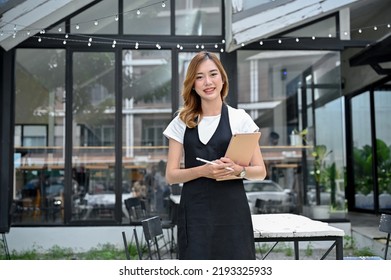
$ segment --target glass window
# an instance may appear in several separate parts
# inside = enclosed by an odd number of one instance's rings
[[[61,22],[63,23],[60,23],[51,27],[51,28],[45,30],[46,33],[60,34],[64,34],[66,30],[65,22]]]
[[[195,35],[199,36],[208,35],[222,35],[222,0],[212,0],[208,1],[196,0],[185,1],[179,0],[175,0],[175,10],[175,20],[176,24],[175,29],[175,35]]]
[[[171,24],[170,1],[156,1],[154,2],[142,0],[124,0],[123,25],[124,34],[159,35],[170,35],[171,29]]]
[[[15,168],[14,198],[17,204],[18,218],[15,223],[63,223],[64,163],[64,155],[63,151],[64,135],[57,127],[63,127],[65,119],[65,105],[63,101],[65,97],[65,51],[57,49],[18,49],[16,53],[15,90],[16,94],[15,105],[15,120],[17,124],[15,128],[15,153],[17,160]]]
[[[333,38],[337,37],[337,30],[336,17],[333,16],[311,24],[298,29],[286,34],[284,34],[284,36],[291,37],[313,37],[311,36],[320,37],[333,37]]]
[[[122,125],[123,169],[123,200],[132,195],[136,195],[144,199],[149,211],[157,211],[160,215],[167,214],[168,209],[166,204],[168,192],[164,177],[168,140],[161,134],[172,118],[171,100],[172,62],[170,51],[158,50],[123,50],[123,57],[122,82],[123,96]],[[145,186],[146,192],[140,193],[136,190],[140,184]],[[127,212],[125,218],[129,217]],[[153,180],[147,178],[154,178]]]
[[[72,163],[74,184],[78,191],[73,193],[72,206],[72,220],[109,220],[114,219],[115,199],[114,187],[115,179],[114,173],[115,165],[114,155],[115,151],[115,58],[114,52],[74,52],[73,57],[73,124],[74,130],[72,146]]]
[[[391,91],[375,91],[374,95],[375,105],[375,112],[377,147],[377,170],[379,194],[379,207],[381,211],[387,210],[391,210],[391,172],[390,174],[391,166],[391,137],[390,133],[391,129],[390,121],[391,117]]]
[[[82,12],[71,18],[70,23],[70,27],[71,33],[86,34],[118,34],[118,21],[116,20],[118,16],[118,1],[102,1]]]
[[[300,211],[302,206],[312,203],[316,203],[317,192],[323,197],[319,203],[327,204],[331,203],[331,191],[334,187],[335,180],[343,178],[344,162],[342,114],[343,116],[339,76],[339,52],[314,51],[238,51],[238,87],[240,91],[238,95],[238,107],[246,110],[260,127],[262,133],[261,146],[268,173],[268,178],[274,181],[286,189],[290,189],[297,194],[297,206]],[[315,187],[314,164],[313,152],[317,150],[318,145],[324,146],[333,153],[322,159],[322,178],[319,189]],[[328,170],[334,163],[338,172],[336,177],[326,177]],[[340,200],[340,205],[344,207],[344,196]],[[329,126],[333,126],[333,134],[330,133]],[[302,155],[309,159],[303,163]],[[324,123],[325,119],[329,125]]]
[[[22,140],[23,146],[27,147],[40,146],[46,146],[47,140],[46,142],[47,138],[46,126],[38,125],[34,125],[32,126],[28,125],[24,125],[23,128],[23,134]]]
[[[367,92],[355,97],[351,100],[352,116],[352,126],[353,148],[353,162],[355,194],[355,207],[362,209],[374,209],[373,186],[372,163],[373,165],[372,156],[372,151],[370,115],[370,93]]]

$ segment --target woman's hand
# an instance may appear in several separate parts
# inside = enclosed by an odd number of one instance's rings
[[[210,163],[205,164],[203,167],[204,167],[205,177],[215,179],[222,179],[225,177],[233,175],[235,171],[232,167],[233,165],[232,161],[230,162],[225,162],[220,159],[221,160],[215,160]]]

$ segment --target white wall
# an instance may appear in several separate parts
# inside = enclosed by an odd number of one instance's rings
[[[133,234],[133,226],[89,227],[82,226],[84,227],[19,227],[11,228],[9,233],[6,236],[8,247],[10,252],[14,251],[18,252],[29,251],[33,249],[46,251],[56,245],[62,248],[71,248],[75,253],[87,251],[93,248],[97,248],[101,245],[108,244],[112,244],[119,248],[123,248],[122,230],[126,232],[127,240],[129,244]],[[138,227],[138,237],[141,238],[141,227]]]

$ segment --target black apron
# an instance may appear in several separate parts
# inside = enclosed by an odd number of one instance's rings
[[[255,249],[251,214],[244,189],[242,179],[219,181],[203,177],[184,183],[178,213],[178,241],[179,259],[202,260],[214,259],[220,260],[225,259],[240,260],[255,259]],[[205,164],[196,160],[196,157],[212,160],[218,159],[224,155],[232,134],[229,122],[228,107],[223,103],[220,121],[216,130],[209,142],[205,145],[199,140],[198,127],[192,129],[186,128],[184,139],[185,161],[185,169]]]

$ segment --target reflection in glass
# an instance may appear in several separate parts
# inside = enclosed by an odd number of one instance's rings
[[[172,118],[171,99],[171,86],[172,74],[171,51],[139,50],[123,50],[122,89],[123,89],[122,130],[122,160],[123,164],[122,171],[122,196],[123,200],[130,196],[136,196],[143,200],[147,211],[156,211],[162,218],[168,214],[168,186],[165,182],[164,176],[168,142],[162,133]],[[129,218],[129,213],[124,211],[125,218]]]
[[[207,1],[197,0],[189,1],[175,0],[175,20],[176,24],[175,29],[175,35],[196,35],[200,36],[205,35],[222,35],[222,21],[221,17],[222,5],[222,0],[211,0]]]
[[[79,192],[73,198],[72,218],[76,220],[97,219],[114,219],[114,209],[115,201],[114,188],[115,178],[114,174],[115,162],[114,158],[115,148],[115,94],[114,89],[115,79],[114,68],[115,64],[114,53],[104,52],[74,52],[73,57],[73,130],[72,157],[73,177],[78,183]]]
[[[374,96],[376,110],[375,111],[377,146],[377,170],[379,194],[379,207],[381,211],[391,210],[391,141],[390,128],[391,110],[390,106],[391,102],[391,95],[389,91],[375,91]]]
[[[15,107],[15,159],[15,171],[14,198],[16,205],[16,212],[14,218],[14,223],[63,223],[64,189],[64,136],[63,131],[65,119],[65,106],[63,101],[65,97],[65,50],[18,49],[16,53],[15,90],[16,94]]]
[[[238,95],[238,107],[244,109],[250,114],[261,129],[261,148],[267,168],[268,178],[280,184],[283,188],[293,190],[297,195],[297,211],[302,211],[302,206],[310,204],[331,204],[334,200],[332,192],[335,188],[335,181],[343,177],[343,170],[344,162],[343,158],[342,111],[342,99],[340,98],[339,63],[340,58],[338,52],[318,51],[238,51],[238,87],[240,91]],[[333,151],[327,158],[323,159],[322,179],[318,183],[317,188],[314,173],[315,168],[313,155],[316,145],[326,146],[328,151]],[[339,172],[332,178],[326,176],[327,169],[334,164]],[[333,126],[334,134],[327,133],[329,125]],[[299,139],[293,143],[292,132]],[[344,206],[344,197],[340,197],[340,204]]]
[[[316,22],[289,33],[285,34],[284,35],[284,36],[291,37],[313,37],[311,36],[320,37],[325,37],[323,38],[331,37],[335,38],[337,35],[337,29],[336,18],[337,17],[333,16],[317,22]]]
[[[161,1],[163,2],[156,1],[148,3],[148,1],[142,0],[124,0],[123,26],[124,34],[143,35],[170,35],[171,28],[171,24],[170,16],[171,18],[170,7],[170,1]]]
[[[352,126],[353,148],[353,159],[355,195],[355,207],[363,209],[374,209],[373,186],[372,163],[373,165],[372,156],[372,152],[370,114],[370,108],[369,93],[367,92],[355,97],[351,100],[352,116]]]
[[[70,23],[70,27],[71,33],[80,34],[118,34],[118,21],[116,20],[118,15],[118,1],[101,1],[84,11],[71,18]]]

